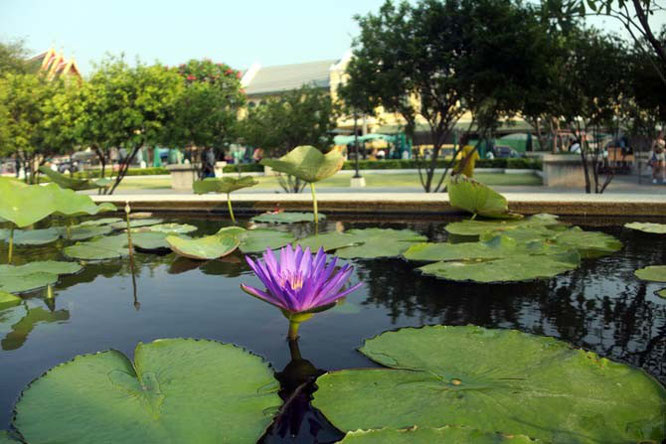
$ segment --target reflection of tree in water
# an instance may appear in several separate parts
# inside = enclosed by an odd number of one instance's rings
[[[666,381],[666,306],[649,294],[653,291],[646,291],[646,285],[634,278],[633,271],[651,263],[665,263],[664,252],[641,240],[630,243],[625,250],[613,256],[594,260],[585,260],[580,268],[548,280],[508,284],[482,284],[450,282],[419,274],[415,269],[418,265],[397,259],[358,261],[357,271],[360,279],[366,283],[368,296],[364,304],[386,308],[393,324],[401,317],[417,318],[419,323],[439,323],[451,325],[471,324],[497,328],[514,328],[530,333],[557,337],[601,355],[644,368],[662,381]]]
[[[312,394],[316,389],[314,380],[326,371],[318,369],[309,361],[302,358],[297,340],[290,340],[289,345],[291,360],[281,372],[276,373],[276,377],[281,384],[280,397],[284,400],[284,404],[275,420],[260,441],[265,444],[272,443],[331,443],[339,441],[343,436],[319,411],[311,406]]]
[[[65,321],[69,320],[70,315],[68,310],[61,309],[61,310],[50,311],[40,307],[30,307],[26,302],[21,305],[0,311],[0,328],[7,331],[6,336],[0,341],[0,345],[3,350],[15,350],[23,346],[32,330],[39,324]],[[18,322],[12,323],[15,320],[11,314],[18,314],[21,316]],[[12,325],[2,325],[5,323],[10,324]],[[10,327],[6,329],[3,327]]]

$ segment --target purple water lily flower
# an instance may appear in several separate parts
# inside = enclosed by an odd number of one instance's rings
[[[283,313],[290,321],[290,337],[295,337],[298,328],[298,324],[312,316],[312,313],[332,307],[337,301],[359,288],[363,284],[359,283],[345,290],[341,290],[350,277],[353,271],[353,267],[346,265],[336,269],[338,258],[334,257],[327,265],[327,256],[321,247],[314,256],[309,248],[303,249],[299,246],[294,249],[289,245],[281,249],[279,262],[271,249],[267,249],[263,255],[263,261],[254,261],[246,256],[247,263],[266,287],[264,291],[241,283],[241,288],[247,293],[263,300],[281,309]]]

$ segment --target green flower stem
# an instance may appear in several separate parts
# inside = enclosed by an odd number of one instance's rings
[[[232,203],[230,197],[230,193],[227,193],[227,200],[230,217],[233,223],[236,224],[236,219],[235,219],[232,207]]]
[[[313,202],[314,220],[315,224],[318,224],[318,208],[317,203],[316,192],[314,182],[310,182],[311,189]]]
[[[13,247],[14,227],[13,225],[10,229],[9,243],[8,258],[8,262],[10,265],[12,261],[13,251]]]
[[[126,201],[125,211],[126,215],[127,234],[128,240],[128,248],[130,260],[130,264],[133,271],[134,265],[133,247],[131,234],[130,215],[131,209],[128,201]]]
[[[288,334],[288,338],[290,341],[295,340],[293,341],[297,340],[298,336],[298,331],[300,326],[300,322],[290,321],[289,326]]]
[[[49,299],[53,299],[54,296],[53,289],[52,285],[48,285],[47,287],[46,298]]]

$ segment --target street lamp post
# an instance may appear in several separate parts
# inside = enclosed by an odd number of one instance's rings
[[[351,180],[350,187],[355,188],[360,188],[365,187],[365,179],[360,175],[359,160],[360,157],[358,141],[357,126],[358,116],[355,110],[353,115],[354,119],[354,136],[355,158],[355,173]]]

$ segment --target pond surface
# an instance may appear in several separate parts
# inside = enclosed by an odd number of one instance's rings
[[[603,231],[618,237],[625,245],[622,251],[604,258],[583,261],[582,267],[549,280],[512,284],[475,284],[446,282],[416,273],[416,265],[400,259],[364,260],[353,261],[356,268],[352,283],[362,281],[364,286],[348,298],[344,308],[321,313],[301,326],[299,346],[303,361],[290,363],[290,348],[286,340],[287,322],[276,309],[240,291],[240,283],[261,286],[238,252],[220,261],[198,262],[172,255],[137,254],[136,294],[127,259],[87,265],[79,275],[62,277],[54,292],[54,299],[45,299],[45,290],[25,295],[23,309],[11,323],[0,324],[0,430],[9,426],[13,406],[24,387],[48,369],[79,354],[114,348],[132,357],[136,343],[174,337],[206,338],[237,344],[267,359],[279,374],[285,398],[299,377],[293,375],[294,368],[323,370],[377,366],[355,350],[364,340],[387,330],[428,324],[475,325],[494,328],[511,328],[539,335],[553,336],[609,358],[640,367],[665,384],[666,380],[666,301],[653,293],[663,286],[637,280],[632,273],[640,267],[666,263],[666,244],[661,237],[622,228],[619,221],[616,226],[590,227],[575,221],[584,228]],[[319,413],[310,409],[306,395],[283,414],[283,420],[263,438],[264,442],[332,442],[341,436]],[[325,224],[325,230],[376,227],[414,229],[437,241],[446,240],[445,221],[383,222],[330,217]],[[39,259],[63,259],[56,246],[19,248],[16,264]],[[213,233],[230,222],[222,220],[167,217],[168,222],[184,222],[199,226],[197,235]],[[303,236],[311,229],[306,223],[279,227]]]

